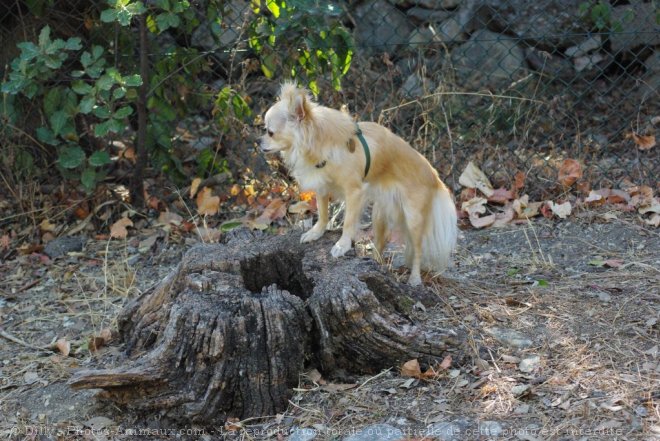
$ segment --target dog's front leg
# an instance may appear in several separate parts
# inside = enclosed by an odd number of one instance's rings
[[[317,194],[317,202],[318,220],[311,229],[301,235],[301,243],[304,243],[314,241],[322,237],[327,227],[328,220],[329,195],[323,195]]]
[[[334,257],[338,257],[342,256],[351,249],[352,241],[356,234],[361,214],[364,197],[364,193],[360,187],[350,190],[346,197],[346,205],[345,216],[342,235],[333,247],[330,254]]]

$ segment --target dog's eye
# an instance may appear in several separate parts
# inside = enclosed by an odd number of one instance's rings
[[[267,132],[269,137],[273,137],[274,133],[272,130],[268,130]]]

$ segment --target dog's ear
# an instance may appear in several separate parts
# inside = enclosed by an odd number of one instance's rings
[[[293,114],[299,122],[304,120],[309,114],[308,109],[308,105],[306,93],[303,91],[299,90],[295,97],[293,103]]]
[[[294,82],[285,82],[282,86],[280,94],[280,98],[287,103],[289,112],[291,116],[300,122],[310,117],[313,104],[309,95],[306,90],[299,88]]]

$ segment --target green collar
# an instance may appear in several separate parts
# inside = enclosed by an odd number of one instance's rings
[[[364,177],[366,178],[370,168],[371,157],[369,147],[367,142],[363,135],[363,134],[358,124],[356,122],[356,134],[361,143],[364,150],[366,160],[365,167]]]

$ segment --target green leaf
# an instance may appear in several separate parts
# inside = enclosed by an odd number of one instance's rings
[[[95,170],[91,168],[86,168],[81,175],[80,181],[87,191],[91,191],[95,188],[97,180],[97,175]]]
[[[126,9],[130,14],[134,15],[138,15],[143,13],[147,11],[143,3],[139,1],[132,3],[127,6]]]
[[[39,49],[34,43],[30,42],[22,42],[17,44],[17,48],[21,49],[21,54],[20,56],[21,60],[29,61],[35,58],[40,55]]]
[[[109,23],[113,22],[117,20],[117,11],[114,9],[109,9],[102,11],[102,12],[100,16],[101,21],[105,23]]]
[[[105,119],[110,118],[111,114],[110,110],[105,106],[98,106],[93,108],[93,114],[97,117],[101,119]]]
[[[594,259],[590,261],[587,263],[591,266],[602,267],[605,265],[605,261],[601,259]]]
[[[73,169],[81,165],[85,159],[85,153],[79,146],[75,145],[73,146],[67,146],[62,148],[59,152],[59,163],[63,168],[68,169]]]
[[[69,117],[64,111],[60,110],[52,114],[49,119],[51,127],[55,136],[62,134],[62,130],[66,125],[68,121]]]
[[[31,98],[32,98],[36,95],[39,90],[39,87],[37,83],[31,82],[32,83],[28,83],[26,87],[24,88],[23,93],[26,97]]]
[[[266,0],[266,6],[268,10],[272,13],[274,18],[279,18],[280,14],[280,8],[276,0]]]
[[[38,45],[43,48],[45,48],[50,42],[50,28],[49,26],[45,26],[41,31],[39,36],[38,39]]]
[[[122,98],[126,95],[127,90],[123,87],[119,87],[115,89],[114,88],[112,96],[114,98],[112,99],[118,100]]]
[[[64,48],[68,50],[80,50],[82,47],[81,43],[81,39],[78,37],[72,37],[67,40],[65,44]]]
[[[147,17],[146,23],[147,25],[147,29],[152,33],[156,34],[158,30],[158,28],[155,19],[153,15],[149,14]]]
[[[133,74],[123,78],[123,84],[128,87],[137,87],[142,85],[142,79],[140,75],[138,74]]]
[[[83,67],[87,67],[93,62],[91,54],[89,52],[85,51],[86,52],[83,52],[80,58],[80,61]]]
[[[173,13],[163,13],[156,16],[156,22],[158,26],[159,31],[162,32],[170,28],[175,28],[179,26],[180,20],[179,16]]]
[[[543,279],[540,279],[536,281],[534,285],[540,287],[548,287],[549,285],[548,281]]]
[[[227,232],[239,227],[243,226],[243,221],[239,220],[230,220],[225,222],[220,225],[220,230],[223,232]]]
[[[91,96],[87,96],[82,99],[81,100],[78,106],[78,111],[83,114],[89,114],[94,108],[95,103],[96,105],[96,101],[95,97]]]
[[[104,122],[100,123],[95,126],[95,136],[100,137],[105,137],[108,133],[113,132],[119,132],[123,130],[124,126],[122,122],[114,119],[111,119]]]
[[[108,74],[101,76],[96,82],[96,87],[100,90],[104,90],[109,91],[115,83],[115,82]]]
[[[117,20],[121,26],[128,26],[133,18],[133,14],[131,14],[127,9],[123,9],[118,11],[117,12]]]
[[[23,80],[12,80],[1,84],[0,92],[8,94],[13,95],[18,93],[23,87],[26,82]]]
[[[118,119],[123,119],[127,117],[133,113],[133,108],[130,106],[124,106],[116,111],[113,116],[113,118]]]
[[[71,87],[74,92],[80,95],[86,95],[93,91],[93,86],[81,80],[77,80],[72,82]]]
[[[106,151],[96,151],[90,156],[88,160],[89,164],[96,167],[100,167],[108,164],[112,161],[109,155]]]
[[[60,141],[57,139],[53,133],[48,127],[43,126],[36,129],[36,136],[38,140],[47,144],[55,146],[59,145]]]
[[[98,45],[94,45],[92,48],[92,56],[94,60],[97,60],[103,55],[104,49],[103,47]]]
[[[110,127],[109,121],[105,121],[96,125],[94,129],[94,133],[96,137],[103,137],[107,135],[110,130],[109,131]]]

